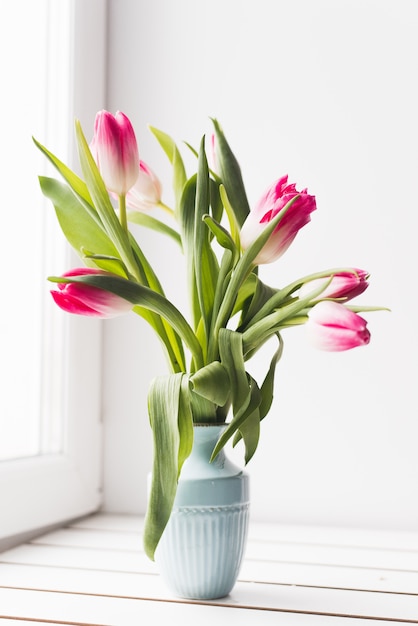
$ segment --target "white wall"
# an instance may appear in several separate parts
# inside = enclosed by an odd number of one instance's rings
[[[417,109],[417,3],[405,0],[212,0],[204,3],[193,0],[110,0],[108,109],[126,111],[136,127],[142,157],[160,174],[170,200],[170,171],[164,156],[146,127],[149,123],[170,133],[179,142],[186,140],[197,146],[202,134],[210,131],[209,117],[218,117],[241,164],[250,200],[254,202],[268,184],[284,173],[317,196],[318,210],[284,257],[261,273],[265,281],[277,286],[313,271],[336,266],[358,266],[371,272],[371,285],[360,301],[390,307],[393,311],[368,314],[372,340],[368,347],[341,354],[319,353],[305,343],[303,328],[285,332],[285,354],[278,368],[275,405],[263,424],[260,447],[251,464],[253,517],[287,521],[418,528],[417,400],[416,253]],[[105,415],[106,428],[105,502],[108,510],[144,511],[146,473],[151,463],[151,438],[146,413],[146,389],[152,376],[166,371],[156,338],[140,319],[119,318],[106,324]],[[183,303],[182,270],[171,260],[175,252],[147,232],[139,236],[171,294],[178,292]],[[261,371],[259,358],[252,371]]]

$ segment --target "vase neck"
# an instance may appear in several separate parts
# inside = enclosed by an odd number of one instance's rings
[[[242,474],[242,470],[229,460],[224,449],[221,449],[215,458],[210,462],[211,457],[216,444],[219,438],[226,427],[226,424],[214,424],[202,425],[194,424],[193,428],[194,436],[192,451],[190,455],[185,461],[182,467],[180,478],[182,480],[199,480],[203,479],[212,480],[222,476],[224,478],[236,476]]]
[[[212,455],[213,450],[222,432],[225,428],[224,424],[209,425],[203,424],[195,424],[193,427],[194,436],[193,447],[191,456],[195,458],[199,458],[203,461],[209,461]],[[219,455],[223,456],[223,450],[217,455],[217,460],[219,459]]]

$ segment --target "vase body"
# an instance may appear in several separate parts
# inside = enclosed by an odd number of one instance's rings
[[[182,469],[172,513],[156,550],[155,559],[167,587],[177,596],[192,599],[213,599],[228,595],[237,579],[246,544],[249,513],[249,475],[227,459],[222,449],[213,462],[209,462],[214,447],[224,427],[217,425],[195,425],[193,449]]]

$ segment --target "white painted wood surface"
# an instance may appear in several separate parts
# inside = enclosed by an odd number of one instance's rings
[[[135,516],[109,515],[95,515],[0,554],[0,626],[22,624],[73,624],[103,626],[127,626],[140,624],[147,619],[160,620],[164,623],[205,626],[210,624],[247,625],[377,626],[403,624],[418,624],[418,533],[378,531],[252,523],[246,555],[238,581],[230,596],[213,602],[194,602],[176,599],[166,590],[153,563],[146,558],[142,549],[142,519]]]

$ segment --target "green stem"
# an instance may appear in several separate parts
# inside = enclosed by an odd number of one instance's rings
[[[238,292],[243,283],[255,266],[251,263],[246,263],[245,260],[246,253],[242,256],[241,261],[232,274],[231,279],[228,285],[214,323],[211,335],[211,339],[216,346],[218,343],[218,338],[219,330],[223,327],[225,327],[233,309]]]
[[[119,197],[119,216],[121,225],[125,233],[128,233],[127,215],[126,208],[126,194],[120,194]]]
[[[244,330],[248,328],[263,319],[274,310],[283,306],[286,306],[293,293],[306,283],[322,278],[327,278],[328,280],[325,284],[312,292],[312,306],[314,303],[314,298],[319,297],[322,292],[328,287],[334,275],[343,272],[356,274],[352,268],[341,267],[317,272],[296,280],[281,289],[268,300],[264,304],[250,320],[246,322]]]
[[[167,212],[170,216],[174,217],[174,211],[167,205],[160,200],[157,206]]]

